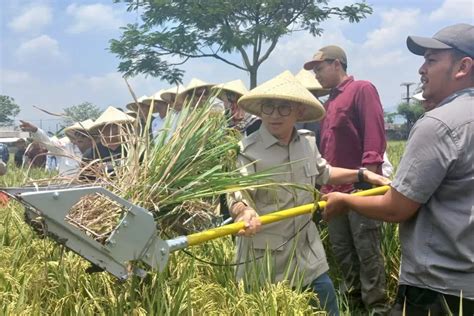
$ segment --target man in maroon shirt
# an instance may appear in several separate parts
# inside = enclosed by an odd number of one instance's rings
[[[309,62],[305,63],[304,68],[308,70],[313,70],[322,87],[331,89],[329,97],[324,106],[327,112],[326,116],[321,123],[321,137],[320,152],[331,166],[353,169],[361,168],[361,175],[365,168],[380,174],[386,145],[384,130],[383,110],[379,96],[375,87],[368,81],[356,80],[351,76],[347,75],[347,58],[345,53],[339,46],[327,46],[320,49]],[[351,299],[363,304],[372,312],[376,314],[383,314],[390,310],[386,300],[384,260],[380,248],[380,222],[362,216],[354,212],[349,212],[329,222],[329,235],[333,250],[342,270],[345,279],[341,290]],[[349,193],[355,189],[352,184],[334,186],[327,185],[321,189],[325,193],[336,191]]]

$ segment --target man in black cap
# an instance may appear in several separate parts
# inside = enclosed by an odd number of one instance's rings
[[[331,193],[322,198],[328,201],[323,217],[328,220],[350,209],[365,216],[389,222],[400,222],[400,233],[402,256],[398,294],[391,315],[440,315],[459,314],[462,301],[462,315],[474,315],[474,26],[469,24],[456,24],[442,29],[431,38],[409,36],[407,40],[408,49],[414,54],[424,56],[425,61],[419,70],[424,98],[437,106],[428,111],[415,125],[411,131],[406,148],[390,190],[384,196],[360,198],[340,193]]]

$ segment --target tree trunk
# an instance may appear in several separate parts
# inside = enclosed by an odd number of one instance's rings
[[[258,68],[251,68],[250,70],[249,68],[250,78],[250,89],[252,89],[256,87],[257,85],[257,72]]]

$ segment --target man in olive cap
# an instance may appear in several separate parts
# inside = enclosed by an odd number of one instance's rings
[[[320,139],[321,156],[333,166],[351,169],[368,170],[381,174],[386,145],[383,110],[377,90],[369,81],[357,80],[347,74],[347,57],[343,49],[333,44],[322,48],[314,54],[313,59],[304,64],[305,70],[313,70],[321,86],[326,89],[330,89],[329,99],[325,102],[326,116],[321,122]],[[384,314],[390,309],[387,303],[384,260],[381,250],[381,222],[353,213],[337,216],[328,226],[330,240],[333,251],[344,276],[340,290],[349,298],[351,305],[364,307],[377,314]],[[340,185],[326,185],[321,188],[322,193],[337,192],[351,193],[355,188],[351,183]]]
[[[456,24],[442,29],[431,38],[412,36],[407,37],[407,48],[413,53],[424,57],[425,61],[419,70],[424,99],[437,105],[417,121],[411,132],[391,188],[384,196],[361,198],[356,198],[340,193],[331,193],[324,198],[329,202],[323,216],[328,220],[348,209],[368,217],[389,222],[400,222],[399,231],[402,255],[398,293],[391,315],[451,315],[459,315],[462,300],[462,315],[474,315],[474,26],[469,24]]]

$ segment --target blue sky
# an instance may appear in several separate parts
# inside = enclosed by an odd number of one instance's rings
[[[107,50],[109,39],[120,37],[119,27],[128,23],[138,21],[139,17],[136,13],[127,12],[122,4],[115,4],[110,0],[106,1],[94,0],[73,1],[49,0],[1,0],[0,5],[1,16],[0,23],[0,94],[11,95],[22,108],[17,119],[33,120],[37,125],[41,119],[45,130],[55,130],[57,121],[55,117],[49,116],[35,109],[34,105],[59,113],[65,107],[88,101],[104,108],[110,105],[122,107],[132,99],[123,80],[117,71],[118,59]],[[323,36],[316,38],[301,32],[283,38],[269,60],[261,66],[258,82],[263,82],[287,69],[296,74],[318,48],[331,44],[339,45],[347,51],[349,67],[348,72],[357,78],[372,81],[379,91],[384,107],[387,111],[393,111],[404,92],[399,83],[419,81],[418,69],[423,59],[409,53],[405,44],[407,35],[431,36],[444,26],[462,22],[474,24],[474,0],[434,0],[392,1],[373,0],[367,2],[373,6],[374,13],[359,24],[353,24],[335,19],[321,24],[325,31]],[[209,82],[218,83],[240,78],[248,84],[248,74],[212,59],[192,60],[184,66],[186,84],[193,76]],[[156,79],[139,76],[129,81],[138,96],[145,94],[149,95],[169,85]],[[354,1],[330,1],[330,5],[346,4]]]

